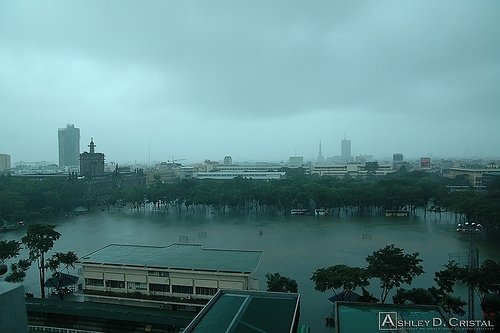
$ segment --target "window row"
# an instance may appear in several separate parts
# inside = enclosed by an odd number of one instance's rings
[[[161,271],[148,271],[148,275],[151,276],[168,277],[169,277],[169,272]]]
[[[193,294],[194,290],[192,286],[185,286],[162,284],[153,283],[149,283],[149,291],[152,292],[162,292],[166,293],[171,291],[172,289],[172,293],[187,294]],[[218,290],[217,288],[201,287],[196,287],[195,290],[197,295],[201,295],[212,296],[216,294]],[[148,290],[148,286],[146,283],[134,282],[127,282],[127,288],[133,290],[141,290],[146,291]],[[111,288],[125,288],[125,281],[106,280],[106,287]],[[100,287],[104,286],[104,279],[95,279],[87,278],[84,283],[89,286],[96,286]]]

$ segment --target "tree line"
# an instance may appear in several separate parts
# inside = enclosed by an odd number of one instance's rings
[[[88,204],[85,194],[86,192],[86,185],[78,181],[75,177],[61,178],[39,178],[21,177],[6,175],[0,175],[0,223],[2,219],[10,222],[25,221],[34,221],[53,217],[70,212],[75,208],[79,206],[84,206]]]
[[[409,172],[403,170],[378,178],[371,176],[364,179],[348,177],[340,178],[325,176],[307,176],[303,173],[295,171],[288,173],[285,179],[267,181],[239,178],[230,180],[190,179],[164,183],[158,175],[147,188],[138,188],[125,190],[117,188],[108,204],[113,205],[118,202],[138,207],[148,201],[166,212],[192,210],[209,207],[220,212],[229,210],[234,213],[273,213],[288,214],[292,208],[299,208],[313,210],[317,208],[328,208],[335,214],[344,210],[356,215],[368,215],[379,214],[387,209],[406,210],[414,213],[417,209],[432,210],[438,213],[449,211],[455,213],[458,217],[471,222],[481,223],[486,229],[492,230],[500,228],[500,180],[496,179],[489,187],[486,193],[470,190],[463,192],[453,192],[448,190],[446,186],[452,184],[455,180],[429,173],[415,171]],[[13,221],[38,219],[67,213],[79,206],[91,207],[93,201],[86,196],[86,184],[70,176],[66,179],[54,178],[35,179],[9,176],[0,176],[0,218]]]

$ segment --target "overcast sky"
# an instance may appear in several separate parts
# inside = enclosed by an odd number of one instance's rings
[[[227,154],[235,160],[287,160],[289,156],[298,155],[308,159],[317,158],[320,139],[325,157],[339,155],[344,132],[352,142],[352,155],[370,154],[381,158],[399,152],[406,156],[500,156],[500,1],[419,0],[405,1],[159,1],[31,1],[5,0],[0,3],[0,153],[10,154],[13,161],[58,161],[57,130],[70,123],[80,128],[82,152],[93,136],[97,151],[106,153],[106,162],[147,161],[165,161],[173,157],[191,162],[207,159],[220,160]]]

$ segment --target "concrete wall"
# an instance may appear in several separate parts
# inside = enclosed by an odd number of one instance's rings
[[[27,315],[25,299],[24,288],[22,285],[0,282],[0,332],[5,333],[28,333],[28,328]]]

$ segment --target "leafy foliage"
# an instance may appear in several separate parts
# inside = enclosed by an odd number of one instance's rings
[[[45,260],[45,254],[54,246],[54,242],[60,238],[60,233],[55,230],[55,226],[43,223],[39,224],[33,224],[28,227],[26,236],[21,239],[23,243],[29,251],[29,262],[37,261],[38,263],[41,293],[41,297],[45,299],[45,291],[44,287],[45,277],[45,271],[47,267],[47,264]]]
[[[384,303],[389,293],[394,287],[399,287],[402,283],[411,284],[413,278],[423,273],[423,269],[421,265],[422,259],[417,258],[419,253],[417,252],[410,254],[403,254],[403,250],[393,245],[388,245],[384,248],[376,251],[371,255],[369,255],[366,259],[368,263],[367,272],[368,276],[380,279],[380,283],[382,290],[381,297],[382,303]]]
[[[3,240],[4,241],[0,241],[0,264],[2,264],[6,262],[6,261],[19,255],[19,251],[21,248],[21,244],[18,242],[14,240],[9,241]]]
[[[62,273],[65,269],[68,274],[69,272],[69,268],[75,268],[74,265],[77,262],[78,258],[74,252],[70,251],[66,253],[58,252],[52,255],[47,261],[46,266],[52,273],[52,278],[58,282],[54,286],[61,301],[64,297],[63,287],[64,289],[65,287],[63,282],[66,277],[66,275]]]
[[[267,291],[297,293],[298,291],[298,286],[296,281],[287,277],[282,276],[278,273],[266,274],[267,282]]]
[[[16,177],[8,175],[0,175],[0,217],[10,220],[18,221],[23,220],[32,220],[54,216],[62,212],[68,212],[84,203],[85,184],[71,177],[67,178],[50,178],[34,179],[26,177]]]
[[[11,268],[9,274],[6,276],[5,281],[7,282],[11,282],[18,283],[23,281],[26,275],[26,270],[30,267],[31,263],[30,261],[25,259],[20,259],[17,263],[13,263],[11,264]]]
[[[329,267],[317,269],[312,275],[311,279],[315,284],[315,289],[319,291],[324,292],[331,289],[336,294],[338,293],[334,290],[341,289],[341,299],[349,299],[349,295],[357,288],[359,287],[363,288],[369,285],[368,277],[364,269],[357,267],[350,267],[346,265],[337,265]]]
[[[412,288],[411,290],[407,290],[403,288],[396,289],[396,293],[393,297],[394,304],[413,304],[428,305],[437,304],[437,300],[433,294],[429,289],[421,288]]]
[[[436,283],[439,289],[447,293],[453,293],[455,284],[463,278],[464,272],[463,268],[459,267],[457,263],[452,260],[445,265],[445,269],[441,270],[442,271],[435,272],[435,276],[434,280]]]

